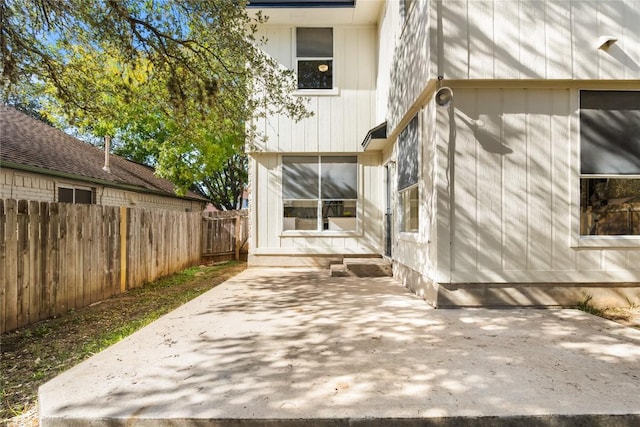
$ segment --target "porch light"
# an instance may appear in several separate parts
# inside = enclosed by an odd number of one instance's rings
[[[318,70],[323,73],[328,71],[329,67],[327,64],[321,64],[318,66]]]
[[[435,99],[436,103],[440,106],[445,106],[449,105],[449,104],[453,98],[453,92],[451,88],[444,86],[446,87],[442,87],[436,92],[435,97]]]

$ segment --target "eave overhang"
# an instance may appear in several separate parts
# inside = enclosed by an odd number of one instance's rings
[[[386,121],[382,123],[369,130],[361,145],[364,151],[380,151],[386,147],[388,141],[387,136],[387,123]]]

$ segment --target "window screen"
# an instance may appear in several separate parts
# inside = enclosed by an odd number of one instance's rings
[[[333,35],[332,28],[296,28],[296,56],[300,58],[322,58],[333,57]]]
[[[322,199],[357,199],[357,158],[354,156],[348,156],[340,157],[336,156],[326,157],[322,156]]]
[[[403,130],[398,137],[398,190],[402,190],[418,183],[419,160],[418,139],[418,117],[417,114]]]
[[[632,91],[580,91],[580,130],[581,152],[581,174],[621,175],[626,174],[640,174],[640,92]]]
[[[283,199],[318,199],[318,194],[319,174],[317,157],[295,156],[283,157]]]
[[[296,28],[296,49],[297,63],[298,89],[333,89],[333,32],[332,28]]]

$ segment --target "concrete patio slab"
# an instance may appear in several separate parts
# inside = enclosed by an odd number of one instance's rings
[[[401,425],[405,426],[504,425],[640,425],[640,331],[574,310],[490,309],[434,310],[391,278],[331,278],[327,270],[249,269],[40,387],[41,426],[247,426],[251,425],[286,426]]]

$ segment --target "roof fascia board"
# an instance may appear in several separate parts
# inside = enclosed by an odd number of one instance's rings
[[[275,1],[253,2],[249,2],[246,7],[251,9],[284,8],[298,9],[307,8],[351,8],[355,7],[355,1],[352,0],[336,1],[317,0],[319,1]]]

